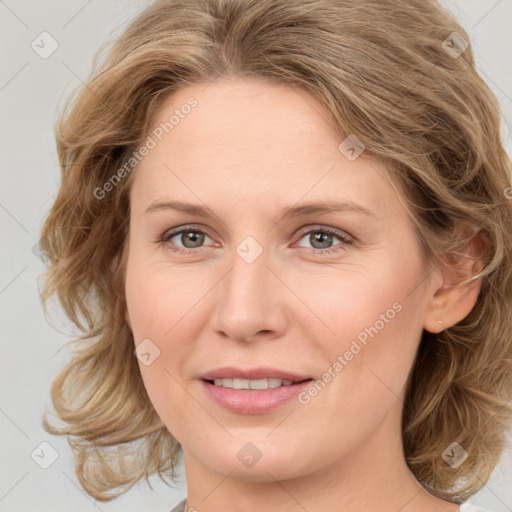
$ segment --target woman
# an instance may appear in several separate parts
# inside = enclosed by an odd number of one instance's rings
[[[56,130],[63,182],[43,229],[41,244],[50,262],[43,299],[57,293],[67,314],[84,333],[76,342],[75,356],[53,383],[52,400],[65,428],[44,423],[50,433],[68,435],[76,458],[76,472],[86,491],[97,500],[109,500],[155,472],[172,480],[182,455],[187,479],[187,497],[173,510],[222,511],[467,511],[476,509],[465,500],[484,485],[500,457],[511,415],[512,297],[510,163],[500,140],[498,102],[476,72],[467,34],[435,1],[219,0],[165,0],[152,3],[120,36],[96,74],[60,119]]]

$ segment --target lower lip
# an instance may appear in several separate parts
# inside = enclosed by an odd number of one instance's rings
[[[287,386],[283,386],[262,390],[238,390],[215,385],[201,379],[202,385],[210,399],[219,405],[230,411],[242,414],[260,414],[268,412],[280,406],[294,398],[300,393],[308,387],[312,380],[305,381]]]

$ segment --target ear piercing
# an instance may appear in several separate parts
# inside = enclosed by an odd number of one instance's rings
[[[439,324],[443,324],[443,321],[441,320],[437,320],[438,325]]]

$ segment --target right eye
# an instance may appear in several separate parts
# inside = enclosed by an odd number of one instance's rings
[[[187,226],[176,230],[168,230],[164,232],[160,238],[159,242],[167,248],[173,251],[187,254],[200,252],[201,249],[204,249],[203,245],[205,238],[210,238],[205,231],[199,228],[191,226]],[[176,238],[176,243],[172,240]]]

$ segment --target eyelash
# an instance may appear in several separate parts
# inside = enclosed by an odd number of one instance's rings
[[[347,245],[351,245],[354,240],[341,232],[332,228],[326,227],[311,229],[301,232],[296,241],[299,241],[306,235],[313,233],[329,234],[338,238],[342,243],[330,248],[323,249],[309,248],[305,247],[316,254],[328,255],[347,250]],[[200,253],[206,247],[200,247],[196,249],[190,249],[168,244],[169,240],[177,235],[188,232],[200,233],[209,236],[207,232],[200,228],[195,226],[184,226],[183,228],[173,231],[168,230],[163,233],[158,241],[159,244],[174,252],[188,255]]]

